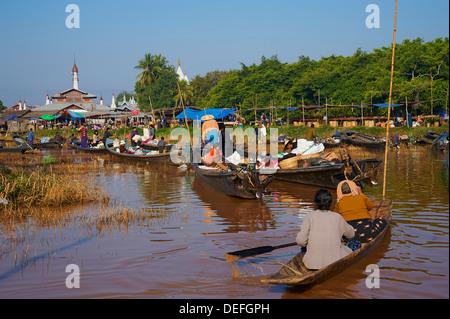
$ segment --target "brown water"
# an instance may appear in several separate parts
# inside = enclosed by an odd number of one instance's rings
[[[182,172],[171,166],[154,166],[119,161],[109,155],[88,155],[66,151],[41,154],[96,167],[95,177],[101,187],[107,191],[114,203],[149,215],[147,219],[121,227],[98,230],[83,226],[81,222],[61,222],[56,225],[39,225],[31,221],[21,225],[14,231],[24,233],[25,240],[14,244],[3,238],[0,253],[0,298],[108,298],[203,299],[366,298],[400,299],[405,298],[449,298],[449,182],[445,159],[446,153],[438,153],[425,146],[389,152],[386,198],[394,200],[392,224],[384,240],[374,253],[342,273],[321,284],[306,289],[261,284],[257,277],[276,271],[298,252],[296,247],[280,249],[268,254],[236,262],[235,266],[246,278],[233,276],[233,269],[225,258],[226,252],[265,245],[275,245],[292,242],[305,216],[311,209],[315,188],[274,181],[262,200],[243,200],[225,196],[211,189],[190,172]],[[77,264],[81,271],[80,288],[68,289],[65,284],[67,264]],[[368,289],[365,282],[368,275],[365,270],[370,263],[380,267],[380,288]],[[63,209],[63,213],[76,219],[77,214],[93,214],[99,207],[89,206]],[[380,172],[379,186],[365,189],[365,193],[373,200],[382,200],[382,172]],[[26,165],[41,161],[41,156],[19,156],[15,163]],[[360,157],[371,157],[375,154],[364,152]],[[9,161],[9,156],[0,155],[0,160]],[[384,159],[384,153],[377,153],[378,158]]]

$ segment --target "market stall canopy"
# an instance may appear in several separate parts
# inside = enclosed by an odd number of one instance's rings
[[[184,119],[185,117],[185,112],[186,114],[186,118],[193,120],[197,120],[200,121],[202,117],[206,115],[210,115],[214,116],[214,119],[220,119],[224,118],[229,115],[233,115],[235,112],[235,108],[231,109],[213,108],[206,109],[202,110],[195,110],[188,108],[187,107],[184,113],[184,111],[178,114],[175,118],[178,119]]]
[[[87,117],[87,115],[83,115],[83,114],[70,110],[64,110],[61,114],[60,116],[68,116],[74,119],[78,119]]]
[[[52,116],[48,114],[46,114],[42,116],[39,118],[47,121],[50,121],[60,117],[61,115]]]

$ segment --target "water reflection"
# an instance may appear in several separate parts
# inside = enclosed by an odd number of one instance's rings
[[[34,297],[105,298],[115,297],[148,298],[415,298],[448,298],[448,261],[449,198],[448,171],[445,167],[446,154],[434,152],[430,148],[418,146],[389,152],[386,197],[394,201],[393,220],[386,237],[374,253],[344,272],[317,286],[302,288],[262,285],[257,279],[278,269],[298,252],[298,247],[282,249],[244,261],[241,265],[251,278],[233,278],[231,267],[225,259],[226,252],[247,248],[292,242],[306,214],[314,208],[313,201],[316,188],[291,183],[275,181],[271,183],[262,200],[243,200],[226,196],[212,189],[192,173],[179,170],[175,167],[125,161],[107,154],[82,154],[72,150],[50,151],[37,155],[0,156],[0,161],[26,168],[42,164],[42,157],[50,154],[55,157],[55,165],[71,163],[78,173],[77,178],[93,177],[111,198],[111,204],[133,209],[142,218],[118,228],[105,229],[100,233],[69,217],[85,214],[89,217],[102,209],[96,206],[68,207],[53,215],[61,222],[50,224],[26,222],[13,229],[16,234],[24,233],[25,240],[17,241],[6,250],[4,246],[11,242],[3,238],[0,254],[0,273],[4,273],[14,268],[16,254],[20,261],[26,251],[30,255],[44,256],[40,262],[10,274],[0,282],[0,297]],[[64,286],[64,268],[69,263],[81,264],[85,274],[81,282],[83,289],[69,292]],[[376,264],[381,268],[381,289],[368,289],[365,284],[367,264]],[[350,149],[354,159],[382,157],[384,153]],[[378,186],[363,190],[373,200],[382,200],[382,177]],[[92,239],[82,244],[70,245],[87,236]],[[0,230],[7,234],[6,225],[1,225]],[[69,247],[63,251],[58,247]]]

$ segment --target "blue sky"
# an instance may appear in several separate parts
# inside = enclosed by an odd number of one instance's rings
[[[180,56],[182,68],[191,79],[197,75],[205,75],[208,71],[240,69],[240,62],[247,64],[259,64],[262,56],[277,55],[282,62],[294,63],[302,54],[318,61],[322,56],[337,55],[351,56],[358,48],[368,51],[392,44],[395,0],[318,0],[314,1],[296,0],[267,1],[263,0],[218,1],[194,0],[187,1],[119,0],[102,1],[86,0],[29,0],[25,1],[4,1],[0,8],[0,100],[8,107],[17,103],[19,99],[26,100],[28,105],[40,105],[44,103],[47,90],[50,96],[72,87],[71,71],[74,54],[79,68],[80,89],[104,97],[106,105],[110,103],[113,91],[117,94],[124,90],[133,91],[138,71],[133,68],[145,53],[162,54],[175,67]],[[420,37],[427,41],[449,36],[449,0],[398,0],[397,42]],[[80,29],[70,29],[66,27],[66,18],[71,14],[65,12],[66,6],[72,3],[78,5],[80,12]],[[365,23],[368,15],[365,8],[370,4],[377,4],[380,10],[380,28],[367,28]]]

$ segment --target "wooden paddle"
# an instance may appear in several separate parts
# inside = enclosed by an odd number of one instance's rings
[[[247,249],[231,252],[226,254],[226,259],[231,263],[235,261],[235,260],[242,259],[248,257],[270,252],[277,249],[282,248],[298,245],[296,244],[298,243],[295,242],[291,243],[274,246],[264,246],[253,248]]]

